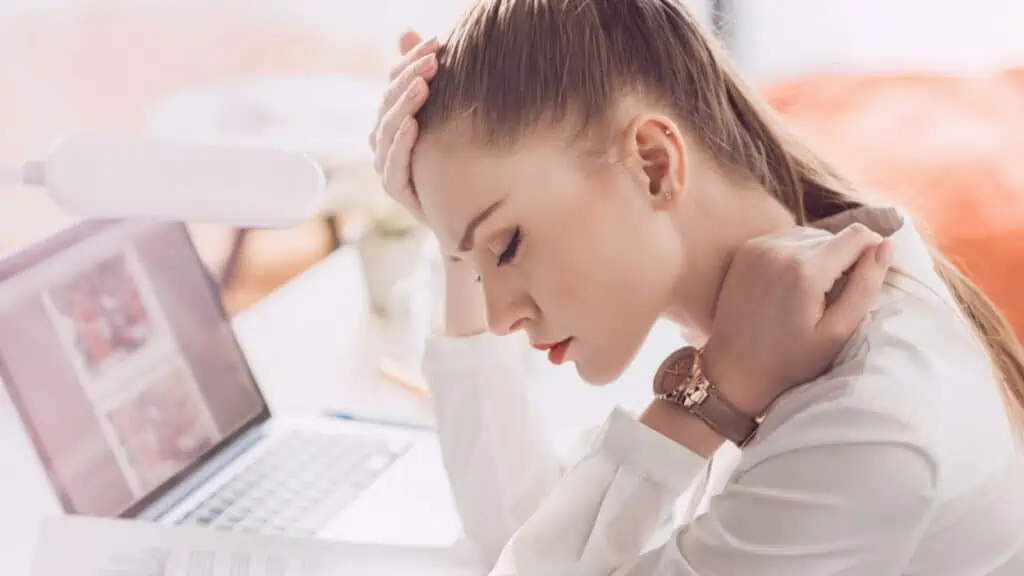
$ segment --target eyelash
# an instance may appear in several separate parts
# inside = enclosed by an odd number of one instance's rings
[[[511,262],[515,257],[522,242],[523,235],[520,228],[516,227],[508,244],[498,257],[497,266],[502,266]],[[478,274],[476,278],[477,283],[481,281],[481,278]]]
[[[521,229],[516,226],[512,237],[504,250],[499,256],[498,261],[498,267],[509,263],[514,259],[521,243],[522,237]]]

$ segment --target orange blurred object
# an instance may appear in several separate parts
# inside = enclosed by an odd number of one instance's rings
[[[866,188],[909,210],[941,250],[987,293],[1013,325],[1019,337],[1024,338],[1024,67],[987,76],[955,77],[929,76],[815,76],[764,87],[764,94],[785,119],[819,151]]]

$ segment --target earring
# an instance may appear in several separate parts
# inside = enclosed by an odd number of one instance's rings
[[[664,197],[666,201],[671,201],[673,197],[673,194],[671,189],[669,188],[664,191]]]

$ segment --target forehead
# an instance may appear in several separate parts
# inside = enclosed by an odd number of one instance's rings
[[[501,210],[528,209],[542,203],[558,201],[571,187],[574,168],[579,162],[579,154],[566,143],[553,137],[532,137],[523,139],[513,147],[504,148],[482,145],[461,131],[447,130],[425,134],[417,144],[413,154],[411,175],[427,221],[446,250],[456,247],[466,225],[482,211],[498,201],[504,202]]]

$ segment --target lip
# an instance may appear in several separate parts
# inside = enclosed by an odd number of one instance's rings
[[[531,345],[538,350],[547,352],[549,361],[553,364],[558,365],[565,361],[568,348],[574,338],[569,337],[565,339],[557,342],[535,344]]]
[[[544,343],[531,343],[532,347],[540,351],[547,351],[557,346],[565,343],[569,340],[571,340],[571,337],[569,337],[559,341],[555,341]]]

